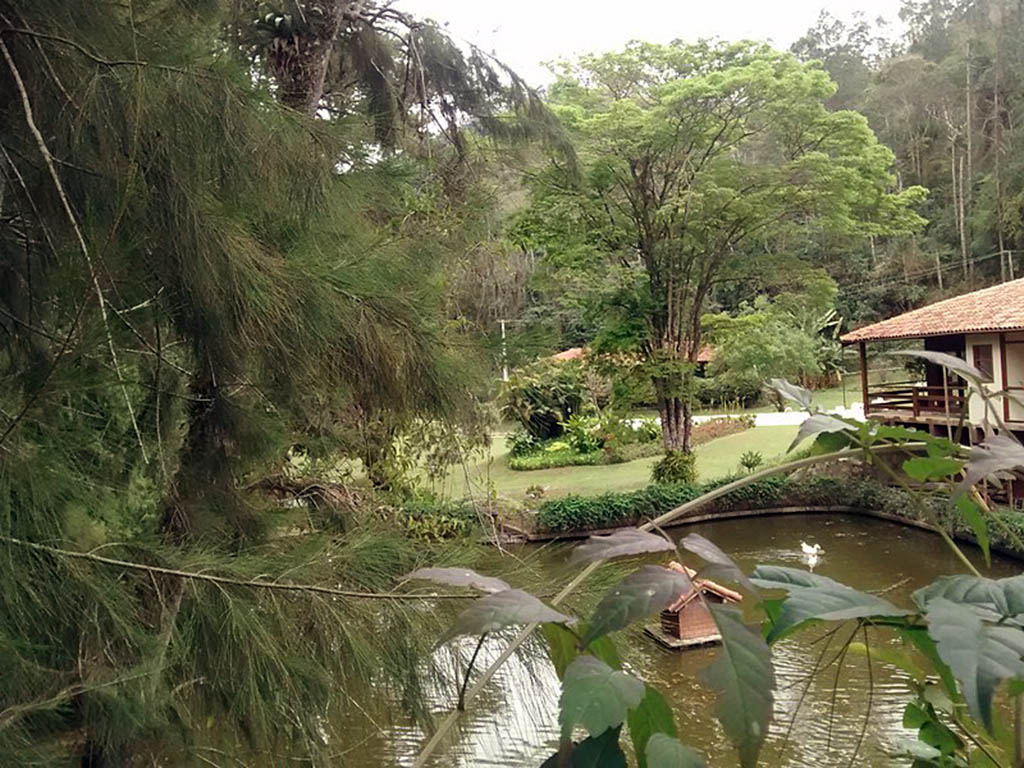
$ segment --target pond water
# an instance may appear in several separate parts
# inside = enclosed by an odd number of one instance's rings
[[[760,764],[780,767],[847,765],[859,739],[864,738],[855,765],[886,765],[898,739],[911,733],[901,727],[908,690],[903,673],[875,659],[869,669],[865,656],[851,653],[845,659],[837,678],[835,664],[807,683],[827,643],[818,640],[828,631],[824,626],[802,631],[773,648],[777,684],[774,720]],[[934,534],[892,523],[858,516],[787,515],[703,523],[671,530],[679,538],[694,530],[715,542],[748,571],[760,562],[806,568],[800,540],[818,543],[825,549],[814,571],[865,591],[883,591],[894,603],[908,605],[910,593],[941,575],[962,572],[962,566]],[[492,681],[434,765],[490,768],[500,766],[538,766],[556,747],[558,681],[549,664],[540,658],[535,664],[511,660]],[[638,633],[629,639],[628,663],[634,672],[663,692],[674,710],[682,739],[705,754],[711,766],[735,766],[736,760],[714,716],[714,696],[697,682],[698,672],[709,664],[717,651],[713,648],[669,652]],[[389,725],[369,739],[382,749],[370,749],[364,762],[358,750],[346,756],[346,765],[360,768],[384,764],[409,765],[423,742],[423,732],[409,725]],[[550,568],[553,583],[561,584],[569,546],[556,546],[540,552],[541,568]],[[1001,577],[1021,572],[1021,562],[996,557],[987,575]],[[824,657],[829,661],[852,630],[852,624],[835,635]],[[436,702],[439,716],[450,709],[453,693],[445,690]],[[872,645],[893,642],[882,630],[870,630]],[[499,638],[484,648],[493,659],[504,645]],[[751,622],[757,618],[749,606],[747,610]]]

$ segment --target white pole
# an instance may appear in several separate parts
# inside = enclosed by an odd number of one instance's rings
[[[506,322],[503,318],[499,320],[501,331],[501,345],[502,367],[502,380],[507,383],[509,379],[508,371],[507,360],[506,329]]]

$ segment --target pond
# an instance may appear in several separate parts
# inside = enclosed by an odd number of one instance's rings
[[[848,653],[837,678],[835,664],[807,683],[823,652],[828,662],[852,630],[852,624],[834,636],[827,651],[824,626],[797,633],[772,649],[777,681],[774,721],[762,755],[761,765],[787,767],[847,764],[858,740],[863,739],[856,765],[885,765],[899,738],[911,733],[902,728],[902,711],[908,699],[905,674],[886,664],[873,660],[870,672],[864,655]],[[865,591],[885,591],[886,599],[908,606],[910,593],[941,575],[962,572],[962,566],[935,535],[913,528],[865,517],[817,514],[737,519],[674,528],[670,533],[679,538],[694,530],[712,540],[748,571],[760,562],[806,568],[800,540],[821,544],[824,551],[814,571]],[[490,683],[461,728],[433,765],[490,768],[500,766],[538,766],[556,747],[558,682],[549,663],[530,664],[511,660]],[[709,664],[717,651],[713,647],[680,652],[666,650],[638,633],[630,641],[629,663],[637,674],[664,692],[674,710],[682,739],[705,754],[711,766],[735,766],[736,760],[714,716],[714,696],[696,681],[698,672]],[[409,765],[422,743],[423,732],[409,725],[389,725],[373,739],[387,756],[384,764]],[[555,579],[563,576],[567,546],[547,547],[539,556]],[[1020,562],[995,557],[987,576],[1001,577],[1021,572]],[[381,765],[381,753],[373,748],[362,762],[358,750],[347,756],[345,764],[357,768]],[[439,716],[451,708],[451,692],[436,700]],[[891,642],[880,629],[870,631],[872,644]],[[490,659],[498,654],[504,643],[490,643]],[[757,619],[751,605],[747,610],[750,621]]]

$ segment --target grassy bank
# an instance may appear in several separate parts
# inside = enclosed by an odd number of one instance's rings
[[[445,479],[446,491],[453,497],[484,494],[491,483],[497,495],[520,500],[526,498],[527,490],[536,485],[544,490],[544,498],[554,498],[572,493],[586,495],[633,490],[646,486],[650,481],[651,468],[661,457],[654,457],[613,465],[563,467],[524,472],[511,470],[508,465],[508,448],[505,434],[495,435],[490,459],[455,470]],[[703,481],[733,473],[738,469],[740,455],[746,451],[758,451],[767,459],[784,453],[796,433],[796,427],[757,427],[743,432],[714,440],[696,448],[698,477]]]

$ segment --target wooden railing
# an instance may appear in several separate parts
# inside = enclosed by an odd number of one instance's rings
[[[947,414],[958,417],[964,407],[965,391],[962,386],[922,386],[911,383],[902,384],[898,383],[869,388],[868,394],[869,403],[865,403],[865,414],[880,411],[904,411],[916,417],[925,414]]]

